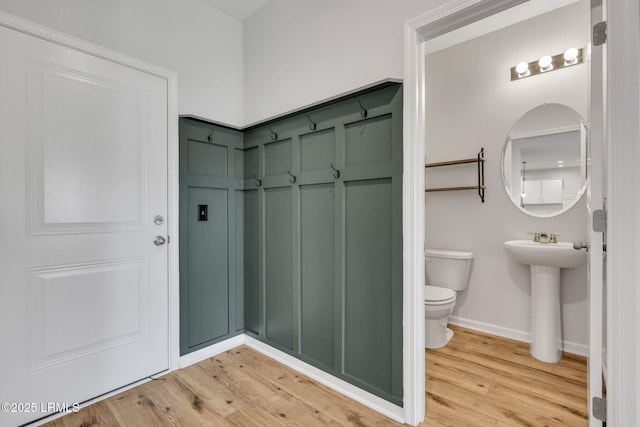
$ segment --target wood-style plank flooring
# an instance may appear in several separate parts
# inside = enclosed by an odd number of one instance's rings
[[[534,359],[529,353],[528,344],[454,326],[450,326],[455,336],[445,348],[426,351],[427,404],[427,418],[422,426],[569,426],[574,427],[587,426],[587,371],[586,358],[566,353],[558,364],[549,364]]]
[[[116,395],[45,425],[49,427],[134,426],[257,426],[399,426],[399,424],[358,403],[347,398],[246,346],[241,346],[232,350]],[[560,363],[552,365],[537,361],[529,355],[527,344],[454,327],[455,337],[444,349],[426,351],[427,369],[427,418],[420,426],[586,426],[587,396],[585,358],[566,354]]]

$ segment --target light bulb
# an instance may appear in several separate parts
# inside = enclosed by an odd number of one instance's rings
[[[563,65],[573,65],[577,63],[578,61],[578,56],[579,52],[577,48],[570,48],[565,51],[565,52],[563,56],[565,61]]]
[[[539,59],[538,64],[542,72],[549,71],[553,68],[552,65],[552,57],[548,55],[545,55]]]
[[[524,77],[530,74],[529,71],[529,67],[527,62],[521,62],[516,65],[516,73],[517,71],[519,77]]]

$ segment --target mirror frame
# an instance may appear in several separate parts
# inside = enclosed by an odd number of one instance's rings
[[[508,133],[502,149],[501,158],[501,175],[505,192],[511,203],[524,213],[530,216],[538,218],[549,218],[558,216],[568,211],[580,201],[585,195],[588,177],[588,152],[589,128],[583,117],[576,111],[572,108],[566,105],[558,103],[545,103],[533,107],[518,118]],[[515,129],[520,120],[532,111],[543,106],[548,106],[551,105],[563,106],[573,111],[578,119],[578,130],[585,133],[585,140],[584,147],[580,146],[580,159],[583,165],[585,165],[584,177],[579,177],[583,180],[576,196],[568,205],[556,211],[545,213],[532,212],[528,210],[522,205],[516,202],[512,196],[512,192],[509,189],[505,168],[505,157]],[[544,129],[541,129],[540,136],[545,135]],[[551,132],[546,135],[552,135]]]

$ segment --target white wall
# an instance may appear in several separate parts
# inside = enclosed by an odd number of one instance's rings
[[[531,238],[526,233],[530,231],[545,231],[565,234],[560,240],[583,240],[586,236],[586,212],[585,197],[566,213],[554,218],[543,219],[527,216],[512,204],[503,187],[500,165],[501,153],[508,133],[515,122],[530,109],[543,103],[562,103],[574,109],[583,117],[587,118],[587,64],[511,82],[509,68],[521,61],[531,61],[545,54],[558,54],[570,47],[585,47],[588,40],[588,5],[578,3],[507,28],[428,55],[426,60],[427,162],[433,162],[473,157],[481,147],[485,147],[486,203],[482,204],[478,196],[472,191],[426,193],[426,243],[428,247],[473,251],[475,256],[468,290],[460,294],[453,317],[525,338],[529,332],[530,290],[529,267],[513,262],[502,245],[506,240]],[[588,317],[586,266],[561,271],[562,330],[566,341],[586,346]],[[476,171],[474,165],[427,169],[427,186],[474,185]]]
[[[238,126],[242,125],[243,91],[242,24],[200,0],[0,0],[0,10],[151,63],[177,72],[179,77],[179,113],[195,115]]]
[[[388,78],[403,79],[403,38],[404,22],[430,11],[448,1],[445,0],[272,0],[245,22],[244,36],[245,50],[245,123],[252,123]]]

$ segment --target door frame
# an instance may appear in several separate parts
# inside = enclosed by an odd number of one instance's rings
[[[168,281],[168,342],[169,370],[173,370],[178,367],[179,357],[179,285],[178,226],[179,198],[178,173],[179,169],[178,160],[178,78],[177,73],[83,40],[0,11],[0,25],[7,28],[59,45],[152,75],[166,80],[167,88],[167,214],[168,235],[174,237],[168,246],[168,269],[167,273]]]
[[[640,172],[637,166],[640,161],[640,77],[640,6],[636,0],[607,0],[606,15],[608,23],[606,93],[606,111],[608,146],[607,187],[608,230],[607,237],[607,391],[607,422],[613,426],[640,425],[640,409],[636,408],[640,396],[640,347],[640,314],[636,309],[640,304],[640,271],[637,264],[640,253],[640,196],[629,199],[630,195],[637,195],[640,184]]]
[[[617,0],[607,2],[608,37],[607,48],[606,105],[608,126],[608,161],[607,170],[609,222],[608,227],[607,344],[608,396],[607,411],[610,424],[617,426],[640,425],[640,413],[635,404],[640,397],[640,371],[636,362],[640,357],[640,352],[635,343],[640,342],[640,314],[635,311],[640,302],[640,270],[636,267],[640,249],[640,197],[630,203],[623,196],[637,193],[640,183],[640,170],[636,167],[640,160],[640,128],[637,124],[640,117],[640,8],[636,0]],[[425,418],[425,385],[423,292],[424,274],[423,261],[425,220],[424,211],[424,184],[425,140],[424,111],[425,69],[424,40],[426,35],[450,25],[453,17],[473,22],[473,14],[488,16],[492,7],[522,3],[516,0],[508,1],[454,0],[426,14],[408,21],[404,27],[404,105],[403,248],[404,394],[405,423],[416,425]]]

